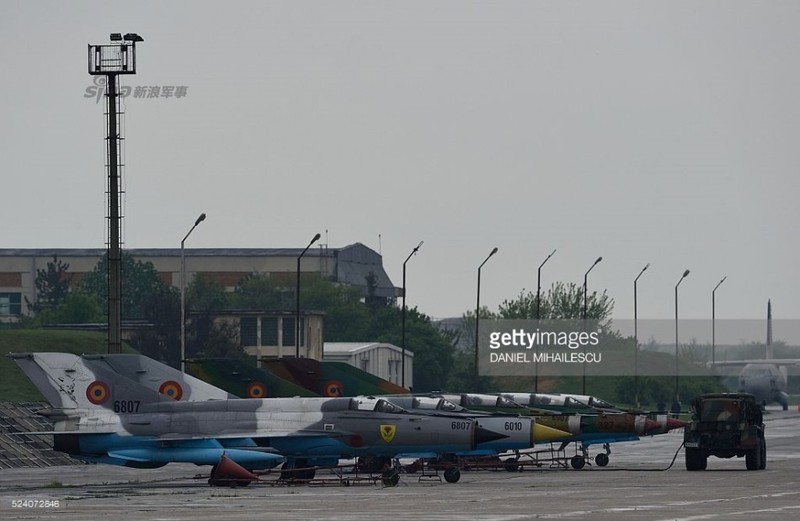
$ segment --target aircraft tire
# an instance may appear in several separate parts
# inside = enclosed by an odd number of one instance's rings
[[[393,487],[398,485],[399,481],[399,470],[396,468],[391,468],[383,472],[381,479],[384,486],[389,487]]]
[[[515,472],[519,470],[519,467],[518,460],[514,458],[507,458],[504,463],[504,467],[507,472]]]
[[[577,456],[572,457],[570,461],[570,463],[573,469],[577,470],[581,470],[585,466],[586,462],[584,457],[579,455],[575,455]]]
[[[607,466],[609,462],[609,458],[608,454],[604,453],[598,453],[595,458],[595,462],[599,467],[603,467]]]
[[[445,470],[444,475],[445,481],[449,483],[457,483],[460,479],[461,473],[459,468],[455,466],[450,466]]]

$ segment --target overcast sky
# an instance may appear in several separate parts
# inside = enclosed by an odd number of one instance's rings
[[[426,243],[407,266],[409,304],[434,317],[458,316],[475,306],[477,268],[495,245],[500,251],[482,269],[481,302],[493,309],[525,288],[536,291],[536,268],[554,248],[558,250],[542,270],[544,289],[557,280],[579,283],[597,256],[604,258],[589,275],[589,290],[608,289],[617,319],[633,317],[633,280],[647,262],[652,265],[639,281],[639,317],[674,317],[674,288],[685,268],[692,272],[680,287],[680,313],[687,318],[710,318],[712,289],[723,276],[729,277],[716,293],[717,318],[764,318],[770,297],[775,318],[800,318],[798,267],[800,137],[800,3],[792,1],[440,2],[39,2],[3,0],[0,4],[0,170],[0,248],[101,247],[105,244],[104,105],[84,96],[93,79],[87,72],[87,44],[107,44],[109,32],[138,32],[146,40],[137,46],[137,75],[122,78],[128,87],[188,87],[185,97],[126,98],[125,243],[126,248],[176,247],[201,211],[209,217],[187,240],[187,247],[304,247],[317,231],[335,248],[359,241],[381,252],[392,282],[401,287],[403,261],[421,239]]]

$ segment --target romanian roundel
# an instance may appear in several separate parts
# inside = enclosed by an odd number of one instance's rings
[[[267,395],[267,391],[266,387],[263,383],[255,381],[257,382],[252,382],[248,385],[246,390],[246,394],[248,398],[257,398],[255,399],[265,398]]]
[[[323,394],[328,397],[340,397],[344,395],[344,390],[342,385],[340,381],[335,380],[331,380],[326,383],[323,390]]]
[[[177,382],[169,380],[162,383],[159,388],[159,392],[164,395],[169,397],[177,401],[181,399],[183,393],[181,385]]]
[[[109,387],[106,383],[99,381],[94,381],[87,387],[86,394],[87,399],[94,405],[99,405],[105,403],[110,397],[110,391]]]

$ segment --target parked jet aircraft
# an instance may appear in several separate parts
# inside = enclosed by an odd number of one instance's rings
[[[497,433],[497,439],[485,441],[476,445],[474,450],[460,452],[454,455],[461,457],[492,455],[508,451],[528,449],[541,442],[552,442],[572,435],[568,432],[562,431],[535,422],[532,417],[521,417],[517,415],[499,415],[469,411],[441,398],[429,398],[405,394],[401,395],[386,395],[379,397],[415,414],[449,416],[457,419],[468,418],[477,420],[477,428]],[[228,399],[233,396],[209,384],[191,377],[171,367],[141,355],[129,354],[82,355],[83,362],[90,365],[101,364],[125,377],[138,382],[148,388],[164,393],[168,392],[174,399],[195,401],[203,399]],[[373,397],[357,397],[361,401],[375,401]]]
[[[474,419],[465,418],[455,421],[449,417],[412,414],[381,399],[315,398],[235,399],[193,402],[175,401],[175,393],[159,393],[110,370],[97,360],[85,359],[66,353],[27,353],[10,355],[55,409],[46,413],[55,423],[54,448],[88,461],[144,468],[160,467],[170,462],[188,462],[204,465],[217,465],[223,456],[248,469],[270,468],[284,461],[301,466],[335,465],[340,458],[367,457],[393,458],[405,455],[421,457],[474,450],[481,443],[490,442],[503,436],[479,427]]]
[[[663,423],[646,415],[620,411],[604,401],[596,399],[597,407],[589,407],[574,395],[551,395],[551,400],[542,399],[543,395],[533,395],[529,393],[503,393],[499,395],[477,394],[459,394],[431,393],[435,396],[441,396],[470,410],[512,413],[534,416],[537,423],[556,429],[570,432],[573,436],[559,440],[562,450],[571,442],[577,443],[583,455],[576,455],[572,460],[572,466],[577,469],[582,468],[588,456],[588,449],[590,445],[602,444],[606,452],[597,454],[595,461],[600,467],[609,463],[610,444],[625,441],[637,441],[639,436],[663,433],[670,429],[684,426],[686,422],[663,418]],[[561,402],[567,413],[561,415],[556,402]],[[599,408],[600,403],[609,407]],[[540,408],[545,404],[550,408]],[[579,415],[575,410],[582,411]]]

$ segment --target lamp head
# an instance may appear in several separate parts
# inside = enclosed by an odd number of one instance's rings
[[[197,219],[195,223],[195,226],[199,225],[202,222],[206,219],[206,215],[205,213],[201,213],[199,217]]]

